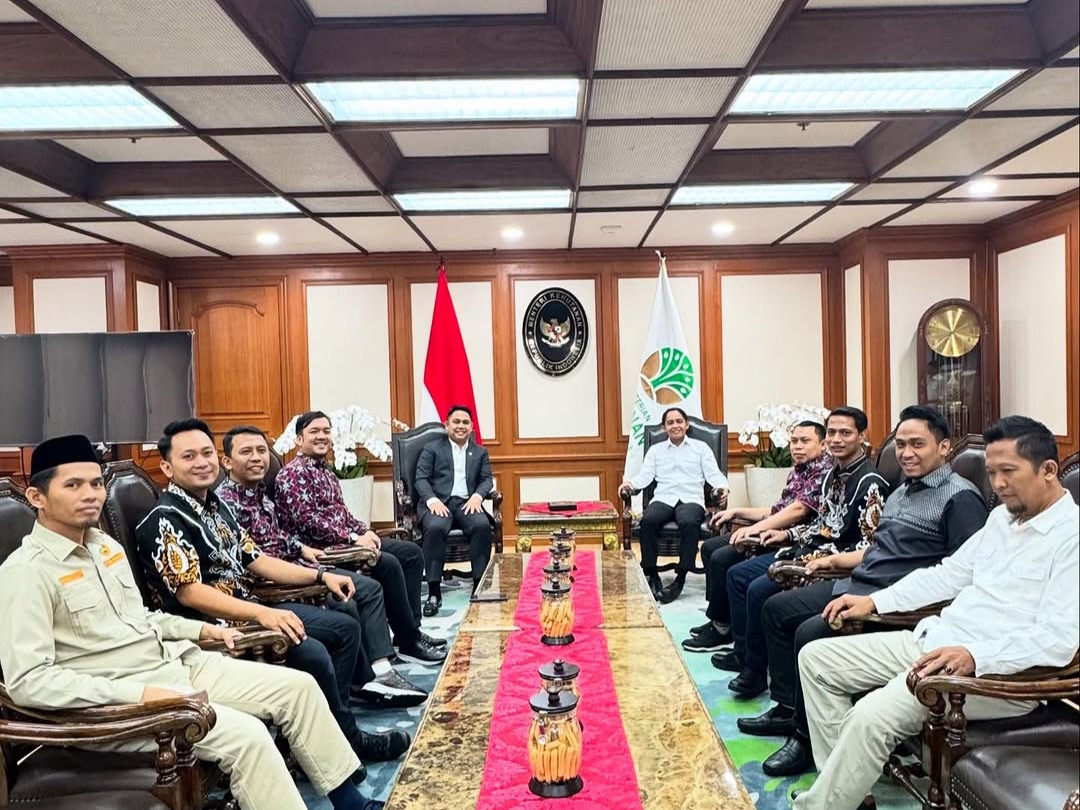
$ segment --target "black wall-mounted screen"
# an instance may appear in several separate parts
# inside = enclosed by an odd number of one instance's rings
[[[159,332],[0,335],[0,446],[36,445],[48,437],[76,433],[86,434],[93,442],[116,443],[145,443],[157,441],[163,426],[173,419],[189,417],[194,413],[193,348],[191,331]]]

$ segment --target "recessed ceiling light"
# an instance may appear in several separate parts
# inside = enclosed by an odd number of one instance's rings
[[[969,194],[972,196],[984,197],[993,195],[999,186],[995,180],[988,178],[980,178],[969,183],[967,189]]]
[[[531,79],[452,79],[314,82],[305,85],[335,121],[442,121],[467,120],[569,119],[576,117],[581,83],[577,78],[535,78]]]
[[[671,201],[672,205],[709,205],[751,203],[818,202],[830,201],[851,188],[852,184],[847,182],[822,182],[817,183],[742,184],[684,186],[678,190]]]
[[[277,245],[280,241],[280,236],[276,233],[267,231],[258,233],[255,238],[258,244],[265,246],[272,246]]]
[[[521,238],[524,236],[524,232],[521,228],[514,226],[509,226],[502,229],[501,234],[502,238],[513,241]]]
[[[38,85],[0,87],[0,131],[51,131],[179,128],[179,124],[134,89],[123,85],[61,85],[55,86]]]
[[[410,211],[468,211],[501,210],[564,209],[570,206],[571,193],[569,189],[539,189],[531,190],[450,191],[442,192],[412,192],[395,194],[394,198],[403,209]]]
[[[731,235],[735,229],[733,224],[729,222],[718,222],[713,224],[711,229],[713,234],[720,237],[726,237]]]
[[[154,217],[179,216],[216,216],[291,213],[299,211],[296,207],[282,198],[271,196],[259,196],[257,197],[186,197],[164,198],[122,198],[106,200],[107,204],[133,216]]]
[[[978,69],[974,70],[939,70],[758,74],[750,77],[732,106],[731,113],[819,113],[954,110],[965,110],[1021,72],[1013,69]]]

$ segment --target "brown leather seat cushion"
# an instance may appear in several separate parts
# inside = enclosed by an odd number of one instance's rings
[[[152,754],[132,753],[111,753],[69,748],[45,747],[37,751],[19,765],[15,782],[10,791],[10,801],[14,804],[34,799],[68,796],[89,790],[96,792],[119,791],[150,791],[157,777]]]
[[[974,749],[959,760],[952,770],[952,790],[962,802],[964,807],[974,810],[1062,810],[1071,792],[1079,786],[1078,765],[1080,754],[1075,750],[1054,749],[1023,746],[989,746]]]
[[[100,792],[102,793],[82,794],[1,805],[5,808],[18,808],[28,810],[169,810],[168,806],[158,800],[148,793],[125,791]]]

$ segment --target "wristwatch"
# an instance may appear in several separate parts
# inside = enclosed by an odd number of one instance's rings
[[[315,584],[323,584],[324,580],[324,576],[327,570],[325,566],[320,565],[317,569]]]

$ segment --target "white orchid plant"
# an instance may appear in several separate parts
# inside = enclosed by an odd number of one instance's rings
[[[350,405],[327,413],[331,423],[331,438],[334,448],[331,460],[331,467],[338,479],[350,479],[365,476],[369,457],[374,457],[381,461],[388,461],[392,455],[391,447],[379,434],[379,425],[388,425],[392,430],[409,430],[408,425],[396,419],[382,420],[363,407],[355,405]],[[282,455],[296,448],[296,423],[300,415],[296,415],[290,421],[282,433],[274,442],[274,450]]]
[[[827,408],[796,402],[786,404],[758,406],[756,418],[747,421],[740,430],[739,443],[755,448],[750,454],[756,467],[792,467],[792,459],[789,448],[791,431],[801,422],[808,420],[824,424],[829,412]]]

